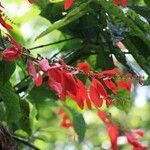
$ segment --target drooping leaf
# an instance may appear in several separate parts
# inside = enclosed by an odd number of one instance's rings
[[[86,130],[86,124],[82,114],[76,112],[72,109],[73,110],[70,109],[72,116],[72,123],[76,132],[77,133],[79,142],[82,142],[84,139],[85,134]]]
[[[14,62],[7,62],[3,60],[3,61],[0,62],[0,79],[2,84],[4,84],[8,81],[15,70],[16,66]]]
[[[5,83],[5,85],[3,85],[1,78],[0,80],[0,91],[2,99],[6,108],[6,112],[7,118],[8,123],[16,122],[20,119],[21,115],[20,103],[19,102],[19,97],[15,92],[12,86],[9,82]]]

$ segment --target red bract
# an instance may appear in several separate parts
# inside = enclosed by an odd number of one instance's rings
[[[125,0],[114,0],[114,5],[119,5],[121,3],[122,6],[127,6],[127,1]]]
[[[65,11],[66,10],[70,8],[73,3],[73,0],[66,0],[64,6]]]
[[[105,124],[107,127],[108,125],[108,127],[113,125],[112,122],[106,114],[100,110],[99,111],[98,109],[97,114],[100,118]]]
[[[12,30],[13,28],[13,27],[5,22],[3,18],[2,14],[0,14],[0,24],[5,28],[8,30]]]
[[[3,18],[3,16],[1,8],[4,8],[0,2],[0,8],[1,6],[0,11],[0,24],[5,28],[8,30],[12,30],[13,28],[11,25],[7,24]]]
[[[119,88],[125,90],[130,91],[131,90],[131,86],[132,84],[131,80],[121,80],[123,81],[118,81],[117,84]]]
[[[70,128],[68,127],[73,127],[72,123],[70,123],[70,121],[69,116],[65,114],[65,112],[61,109],[59,109],[58,112],[59,115],[63,115],[62,122],[60,124],[61,127]]]
[[[48,72],[48,84],[51,89],[56,92],[56,93],[60,99],[65,100],[66,98],[66,93],[64,84],[63,80],[63,76],[62,72],[57,69],[49,69]]]
[[[73,97],[77,95],[77,86],[75,81],[73,77],[69,74],[66,74],[68,73],[64,71],[63,74],[64,87],[67,93],[70,97]]]
[[[90,68],[89,64],[85,63],[79,63],[77,66],[79,70],[85,72],[85,73],[89,73],[90,72]]]
[[[39,65],[40,69],[44,72],[48,72],[46,71],[50,68],[49,63],[47,59],[43,59],[39,61]]]
[[[35,84],[38,88],[39,85],[40,87],[43,81],[42,74],[41,76],[40,71],[37,76],[36,70],[34,64],[31,60],[28,60],[27,63],[28,72],[31,77],[32,75],[33,80],[34,78]]]
[[[19,50],[16,46],[12,46],[7,48],[3,51],[2,56],[2,58],[7,61],[12,61],[21,56],[22,54],[22,52],[20,48]]]
[[[42,74],[41,76],[40,71],[37,76],[37,78],[35,84],[37,87],[41,86],[43,81]]]
[[[105,99],[106,98],[108,97],[107,93],[105,89],[101,83],[99,82],[101,81],[96,80],[98,79],[92,78],[92,84],[96,89],[97,90],[100,97]]]
[[[111,91],[115,94],[117,94],[117,89],[115,84],[112,80],[108,78],[104,78],[103,80],[107,87],[111,90],[113,90]]]
[[[20,45],[8,34],[6,34],[10,41],[13,45],[14,46],[11,46],[5,49],[2,54],[3,59],[7,61],[12,61],[21,56],[22,55],[22,51]]]
[[[138,142],[134,135],[128,132],[125,133],[125,134],[129,143],[132,145],[134,150],[145,150],[145,149],[140,142]]]
[[[91,101],[93,102],[95,106],[100,107],[101,107],[103,103],[103,99],[101,98],[100,97],[100,96],[97,90],[94,86],[91,85],[89,89],[89,93]]]
[[[117,144],[118,132],[118,127],[114,125],[110,125],[112,126],[108,127],[108,134],[110,138],[112,150],[117,150],[118,148]]]
[[[91,102],[88,96],[86,87],[85,86],[82,81],[81,82],[78,78],[77,81],[77,91],[78,89],[77,94],[77,99],[80,103],[81,101],[81,107],[83,105],[84,107],[84,100],[85,100],[88,107],[90,110],[92,108],[91,103]]]
[[[89,89],[89,93],[90,95],[91,101],[94,101],[92,102],[96,105],[94,106],[101,107],[102,106],[104,98],[105,99],[107,99],[108,96],[106,91],[103,86],[100,82],[101,81],[99,81],[94,78],[92,78],[92,83]]]
[[[37,0],[28,0],[28,2],[32,4],[33,3],[37,2]]]
[[[104,76],[114,77],[112,76],[117,75],[121,75],[121,72],[117,69],[119,68],[115,68],[111,70],[107,70],[100,72],[102,73],[98,73],[98,77],[100,78]]]

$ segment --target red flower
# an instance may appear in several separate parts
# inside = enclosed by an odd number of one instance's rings
[[[64,6],[65,11],[66,10],[70,8],[73,3],[73,0],[66,0]]]
[[[121,80],[123,81],[118,81],[117,84],[120,89],[123,89],[129,91],[131,90],[131,86],[132,84],[131,80]]]
[[[127,1],[125,0],[114,0],[114,5],[119,5],[120,2],[122,6],[127,6]]]

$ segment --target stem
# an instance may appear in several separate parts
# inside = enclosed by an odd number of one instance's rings
[[[27,145],[33,149],[37,150],[41,150],[38,148],[28,141],[28,139],[26,139],[13,135],[12,136],[13,138],[18,141],[26,145]]]
[[[75,38],[69,38],[71,39],[66,39],[55,42],[42,45],[31,48],[28,49],[30,50],[39,49],[40,48],[47,47],[48,46],[57,44],[65,42],[70,40],[77,39]]]

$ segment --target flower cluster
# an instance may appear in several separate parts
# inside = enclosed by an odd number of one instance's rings
[[[119,88],[121,89],[130,91],[131,87],[131,80],[127,79],[126,80],[122,80],[123,76],[121,72],[116,68],[111,70],[107,70],[99,73],[91,71],[89,65],[86,63],[78,63],[77,68],[67,65],[61,59],[58,63],[52,64],[50,64],[47,59],[42,59],[37,62],[39,70],[37,75],[34,65],[34,61],[33,63],[30,59],[27,63],[28,65],[28,70],[29,74],[33,77],[36,86],[40,86],[42,83],[42,77],[40,71],[45,72],[48,78],[48,85],[56,94],[61,100],[65,101],[67,96],[71,97],[71,99],[75,101],[80,108],[83,110],[85,103],[90,110],[92,107],[92,103],[97,107],[101,107],[104,103],[105,102],[107,106],[107,107],[115,101],[111,97],[112,94],[117,94],[117,89]],[[88,76],[90,81],[90,84],[87,88],[85,85],[78,77],[80,73]],[[120,76],[121,80],[116,81],[114,80],[116,76]],[[109,90],[109,95],[108,93]]]

